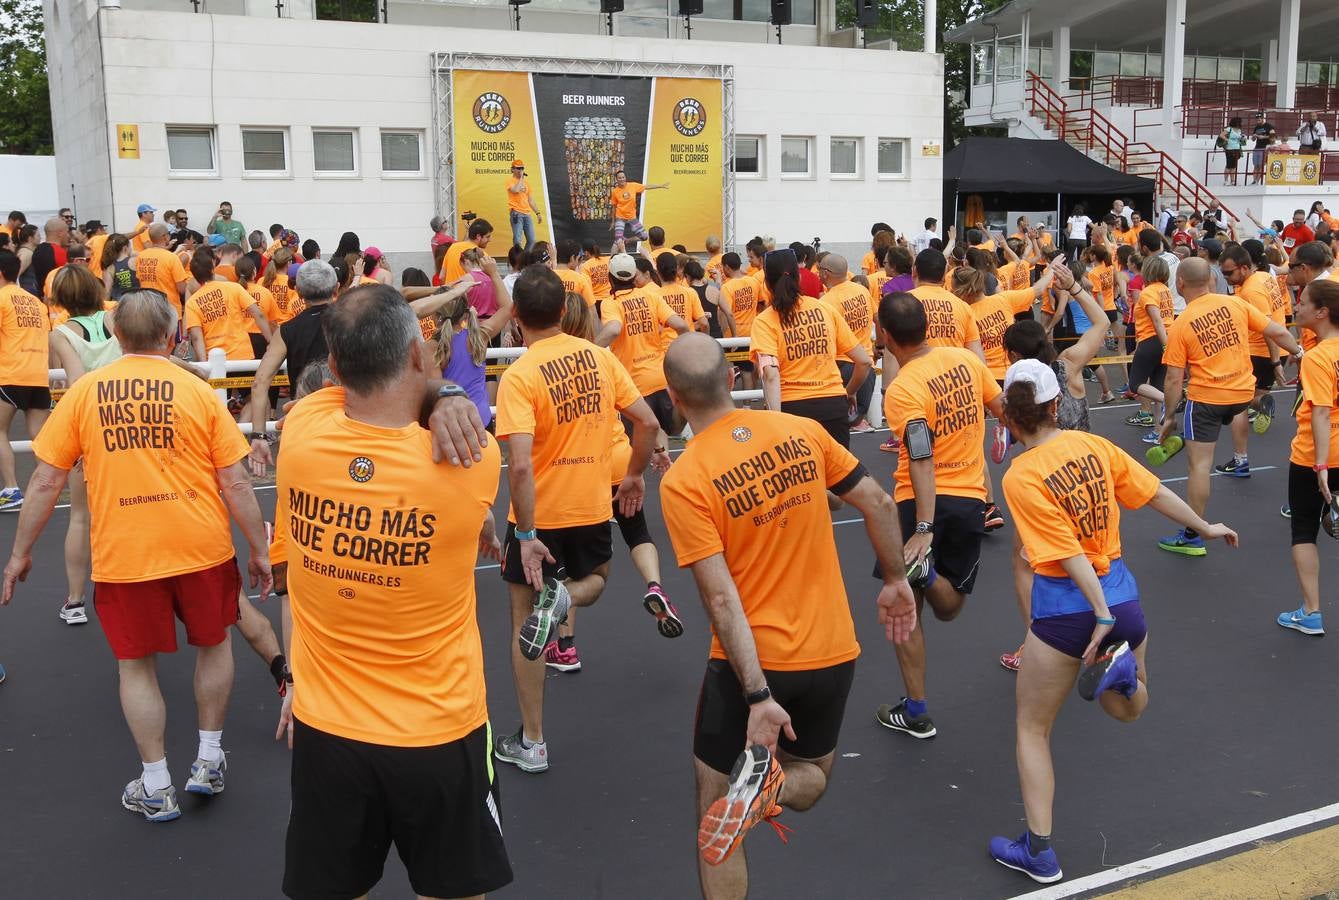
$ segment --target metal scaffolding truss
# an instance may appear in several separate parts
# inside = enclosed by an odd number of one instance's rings
[[[735,92],[732,66],[702,63],[563,58],[446,52],[435,52],[430,55],[434,144],[434,191],[437,210],[446,217],[453,231],[459,227],[455,178],[452,70],[488,70],[554,74],[719,79],[722,83],[723,127],[723,151],[722,156],[724,232],[723,241],[727,248],[734,243],[736,211],[735,154]]]

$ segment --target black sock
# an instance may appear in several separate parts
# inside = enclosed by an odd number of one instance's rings
[[[1029,855],[1035,856],[1051,848],[1051,839],[1049,835],[1043,837],[1038,835],[1029,829],[1027,833],[1027,840]]]
[[[1186,537],[1192,539],[1198,537],[1198,533],[1194,529],[1189,527],[1184,527],[1184,533]]]
[[[560,636],[558,640],[558,645],[560,650],[569,650],[574,644],[575,635],[571,635],[567,636]]]
[[[285,673],[287,669],[287,663],[284,654],[280,653],[270,662],[270,671],[275,680],[278,685],[283,686],[285,679]]]

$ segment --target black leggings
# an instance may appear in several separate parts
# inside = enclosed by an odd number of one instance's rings
[[[631,517],[624,516],[620,511],[617,502],[613,506],[613,515],[625,544],[630,550],[640,545],[653,542],[646,519],[644,507]],[[619,486],[615,485],[612,490],[616,494]]]
[[[1135,348],[1129,371],[1129,390],[1136,392],[1141,385],[1149,383],[1159,391],[1163,390],[1166,367],[1162,362],[1163,347],[1159,338],[1155,335],[1138,343]]]
[[[1320,529],[1320,522],[1325,504],[1318,485],[1316,474],[1310,467],[1289,463],[1288,497],[1291,514],[1291,545],[1316,544]],[[1328,480],[1332,493],[1339,494],[1339,469],[1330,469],[1328,473]]]

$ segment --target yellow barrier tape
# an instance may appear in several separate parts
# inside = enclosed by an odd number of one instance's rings
[[[254,381],[254,376],[235,376],[231,377],[208,380],[211,388],[220,389],[252,388]],[[275,375],[270,383],[272,387],[288,386],[289,382],[287,375]]]

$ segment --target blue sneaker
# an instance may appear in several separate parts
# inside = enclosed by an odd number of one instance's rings
[[[1031,854],[1027,845],[1028,837],[1026,832],[1015,841],[1000,836],[992,837],[989,847],[990,854],[995,861],[1006,867],[1023,873],[1039,883],[1052,883],[1063,879],[1063,874],[1054,850],[1049,848],[1035,855]]]
[[[1092,665],[1083,669],[1078,679],[1078,692],[1083,699],[1090,701],[1105,691],[1114,690],[1128,699],[1137,691],[1137,661],[1127,641],[1121,641],[1107,646],[1099,652]]]
[[[1158,546],[1166,551],[1188,556],[1207,556],[1207,549],[1201,536],[1188,537],[1183,529],[1175,534],[1159,540]]]
[[[1296,610],[1285,612],[1279,615],[1277,621],[1280,626],[1291,629],[1310,635],[1325,635],[1321,611],[1307,614],[1303,607]],[[0,669],[0,680],[3,680],[3,671]]]
[[[1248,460],[1239,463],[1234,459],[1225,463],[1214,466],[1213,471],[1217,474],[1230,477],[1246,478],[1250,478],[1250,468]]]
[[[1144,443],[1152,445],[1157,445],[1161,443],[1158,430],[1156,429],[1151,429],[1142,436],[1140,440]]]
[[[0,489],[0,512],[15,512],[20,511],[24,500],[24,496],[20,488],[16,487]]]

